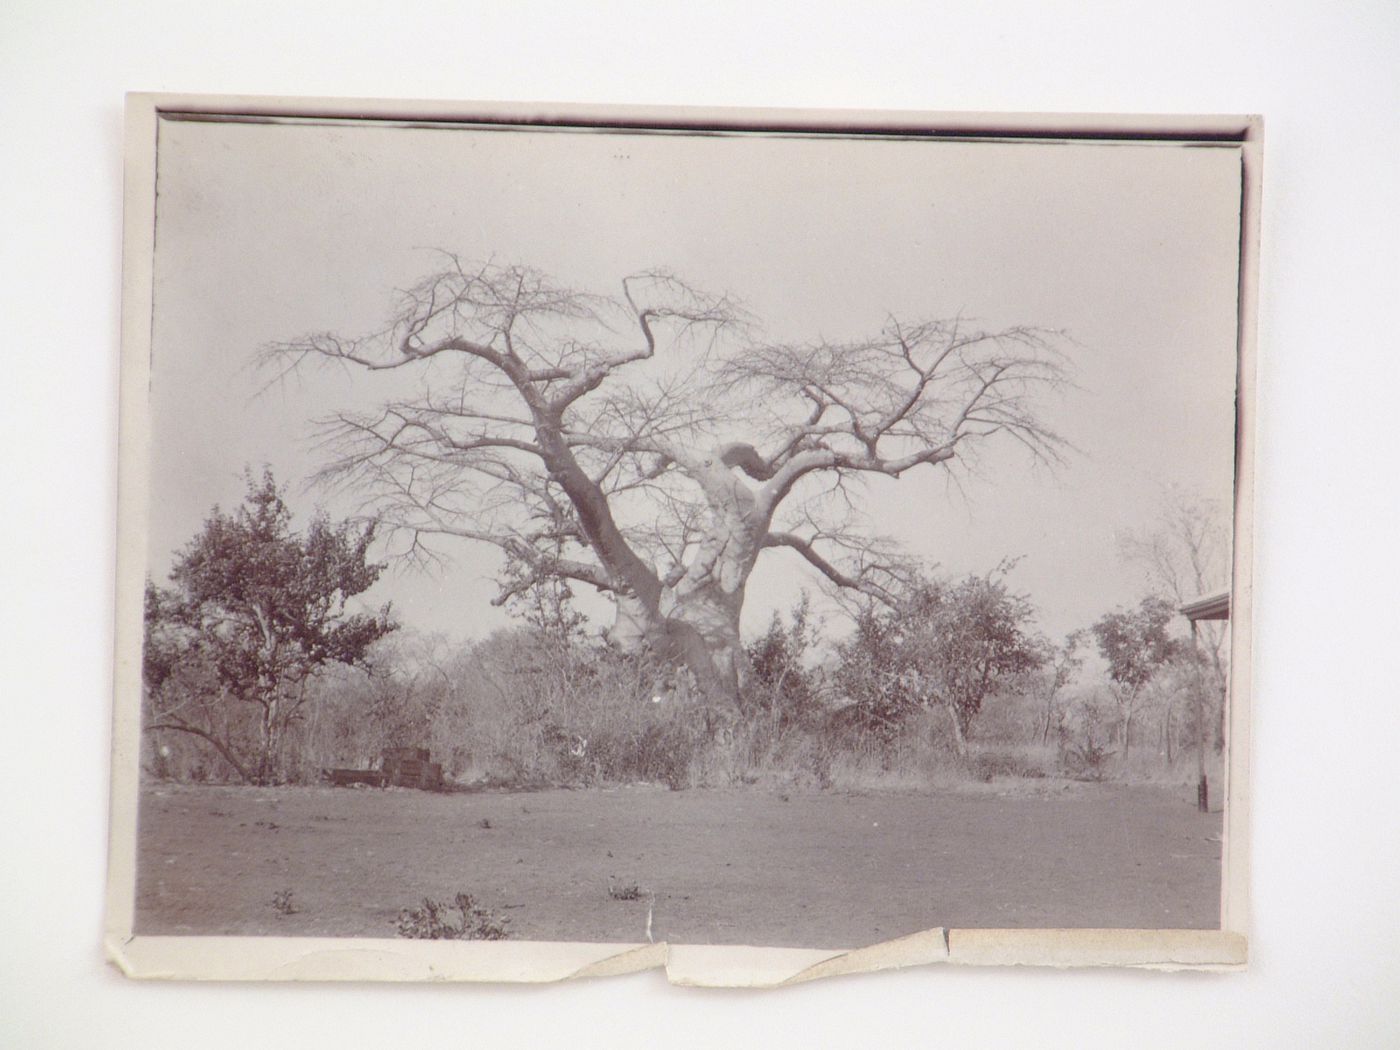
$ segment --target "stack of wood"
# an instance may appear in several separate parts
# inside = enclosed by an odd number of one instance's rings
[[[353,786],[360,784],[376,787],[384,787],[387,781],[383,772],[379,770],[367,770],[347,768],[335,768],[322,770],[322,778],[327,781],[333,786]]]
[[[444,785],[442,765],[430,761],[430,751],[425,748],[398,747],[385,749],[381,754],[379,769],[328,769],[322,771],[322,777],[334,786],[351,786],[362,784],[376,787],[397,786],[428,790],[441,790]]]
[[[391,748],[383,750],[381,769],[389,785],[431,790],[441,789],[443,783],[442,764],[430,762],[430,751],[425,748]]]

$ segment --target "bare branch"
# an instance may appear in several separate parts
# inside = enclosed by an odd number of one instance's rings
[[[946,463],[962,446],[1006,433],[1040,459],[1055,460],[1061,440],[1040,422],[1034,410],[1040,393],[1064,383],[1064,373],[1052,343],[1055,334],[1026,327],[997,332],[967,329],[961,319],[907,326],[892,318],[877,339],[855,343],[780,344],[761,347],[726,362],[720,378],[730,392],[787,404],[804,413],[798,421],[780,427],[775,448],[756,477],[771,471],[770,497],[780,501],[799,478],[814,471],[839,469],[899,475],[917,465]]]
[[[897,608],[908,583],[918,572],[911,563],[884,549],[882,544],[867,537],[853,538],[834,533],[817,531],[811,538],[804,538],[792,532],[774,531],[768,534],[763,543],[764,548],[786,547],[796,551],[834,585],[842,590],[856,592],[892,608]],[[842,569],[816,548],[818,541],[834,545],[854,563],[850,569]]]

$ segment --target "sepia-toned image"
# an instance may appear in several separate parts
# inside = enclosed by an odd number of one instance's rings
[[[694,983],[777,983],[827,971],[938,961],[1230,966],[1244,964],[1252,205],[1251,121],[996,122],[685,114],[534,119],[524,110],[402,113],[383,107],[160,105],[134,99],[128,165],[119,659],[109,946],[130,973],[286,977],[281,962],[349,938],[448,975],[528,980],[674,963]],[[431,976],[370,958],[345,977]],[[530,950],[590,945],[535,970]],[[178,964],[140,962],[142,943],[173,952]]]

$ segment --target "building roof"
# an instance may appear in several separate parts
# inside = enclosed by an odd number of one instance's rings
[[[1228,620],[1230,616],[1230,592],[1226,590],[1218,593],[1200,597],[1181,606],[1179,611],[1191,621],[1210,620]]]

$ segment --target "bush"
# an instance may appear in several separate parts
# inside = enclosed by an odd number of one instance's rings
[[[1077,780],[1098,782],[1106,779],[1108,770],[1107,765],[1108,761],[1116,752],[1109,750],[1102,742],[1087,737],[1078,743],[1067,746],[1060,753],[1061,766],[1067,775]]]
[[[746,649],[752,673],[743,698],[746,720],[756,725],[766,725],[774,737],[787,728],[809,725],[821,715],[821,675],[807,666],[808,657],[818,640],[818,626],[812,617],[809,595],[805,591],[790,612],[790,624],[785,627],[779,614],[775,611],[765,634]]]
[[[1107,777],[1109,761],[1116,752],[1109,748],[1115,716],[1101,696],[1090,694],[1077,700],[1066,712],[1059,729],[1059,757],[1062,770],[1069,776],[1077,780],[1100,781]]]
[[[457,783],[508,788],[577,787],[643,781],[682,787],[763,784],[781,790],[956,787],[971,782],[1064,775],[1089,780],[1150,777],[1156,752],[1122,756],[1109,749],[1120,717],[1103,688],[1066,695],[1051,709],[1027,676],[1008,675],[987,695],[970,738],[960,748],[951,713],[940,701],[912,703],[909,693],[896,688],[887,706],[858,699],[836,710],[833,691],[847,679],[880,685],[879,661],[822,670],[805,667],[812,628],[800,605],[787,628],[777,618],[750,651],[755,671],[738,706],[709,703],[688,675],[644,658],[625,657],[584,636],[562,642],[531,628],[507,630],[454,653],[443,642],[406,637],[384,646],[373,674],[340,668],[318,681],[317,719],[297,726],[286,740],[289,770],[368,765],[390,742],[427,746]],[[151,775],[187,779],[195,773],[189,760],[204,754],[196,743],[175,738],[165,755],[149,743],[143,758]],[[1177,716],[1167,727],[1172,745],[1192,735],[1191,707],[1178,703]],[[1044,744],[1047,718],[1060,740]],[[203,773],[221,779],[227,773],[214,767]]]
[[[1042,779],[1050,774],[1052,764],[1043,750],[1032,746],[1011,747],[1002,746],[983,748],[971,751],[963,759],[972,778],[988,783],[996,778]]]
[[[661,782],[676,790],[692,785],[691,766],[702,744],[694,732],[681,724],[652,723],[639,731],[600,736],[587,742],[588,781],[621,783],[638,781]]]
[[[396,920],[397,930],[401,937],[416,939],[433,939],[500,940],[509,937],[505,927],[509,919],[496,917],[468,894],[459,892],[455,897],[452,906],[424,897],[421,908],[403,909]],[[447,916],[454,908],[459,918],[455,925]]]

